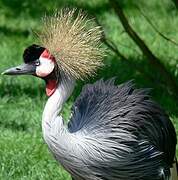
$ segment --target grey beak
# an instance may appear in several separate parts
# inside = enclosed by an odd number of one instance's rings
[[[29,74],[34,75],[36,70],[36,66],[33,64],[22,64],[22,65],[15,67],[11,67],[13,68],[8,69],[1,73],[3,75],[22,75]]]

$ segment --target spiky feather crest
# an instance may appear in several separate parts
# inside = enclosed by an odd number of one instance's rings
[[[55,12],[53,16],[47,17],[47,16],[43,18],[43,32],[39,36],[41,42],[43,47],[47,48],[50,52],[56,59],[58,65],[61,70],[71,76],[77,79],[83,79],[90,76],[95,75],[97,68],[103,65],[102,58],[103,60],[104,50],[101,46],[101,42],[102,32],[101,27],[94,25],[94,21],[91,19],[87,19],[87,16],[81,11],[77,12],[77,9],[68,10],[70,9],[64,9]]]

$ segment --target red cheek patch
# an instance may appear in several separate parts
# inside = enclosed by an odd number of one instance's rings
[[[52,60],[52,61],[56,62],[55,58],[46,48],[41,55],[40,57],[41,57]]]
[[[50,96],[54,93],[57,88],[57,84],[56,80],[48,80],[47,84],[46,85],[46,92],[47,96]]]

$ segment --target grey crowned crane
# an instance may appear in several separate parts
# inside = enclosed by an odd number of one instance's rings
[[[7,70],[2,74],[11,75],[20,75],[27,74],[35,76],[45,80],[46,84],[46,93],[49,97],[44,109],[42,117],[42,128],[44,139],[55,158],[71,175],[74,180],[167,180],[171,178],[171,169],[175,161],[175,153],[177,140],[175,130],[169,118],[166,114],[150,97],[147,89],[136,89],[131,81],[120,85],[114,85],[114,79],[106,80],[100,80],[93,84],[89,84],[85,85],[80,95],[76,100],[72,108],[72,114],[68,124],[65,124],[60,113],[63,106],[73,90],[77,79],[83,79],[91,76],[95,73],[97,68],[102,66],[102,59],[104,51],[101,47],[100,41],[102,33],[101,28],[93,25],[92,20],[88,20],[82,12],[76,13],[76,10],[68,10],[64,9],[54,14],[53,16],[44,18],[43,31],[39,36],[41,44],[37,45],[34,44],[25,49],[23,56],[24,64]]]

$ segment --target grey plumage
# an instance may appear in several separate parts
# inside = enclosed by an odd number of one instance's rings
[[[56,158],[72,175],[77,180],[135,180],[149,180],[153,179],[155,180],[168,179],[170,175],[170,169],[175,155],[176,137],[174,128],[168,117],[160,107],[150,99],[149,91],[144,89],[135,89],[133,83],[129,82],[116,86],[114,84],[114,79],[106,81],[100,80],[92,85],[86,85],[83,89],[81,94],[77,99],[72,109],[73,113],[72,117],[68,124],[68,128],[63,128],[56,132],[57,133],[49,136],[50,140],[51,148]],[[60,126],[56,124],[53,126],[58,127]],[[60,121],[56,119],[57,124]]]

